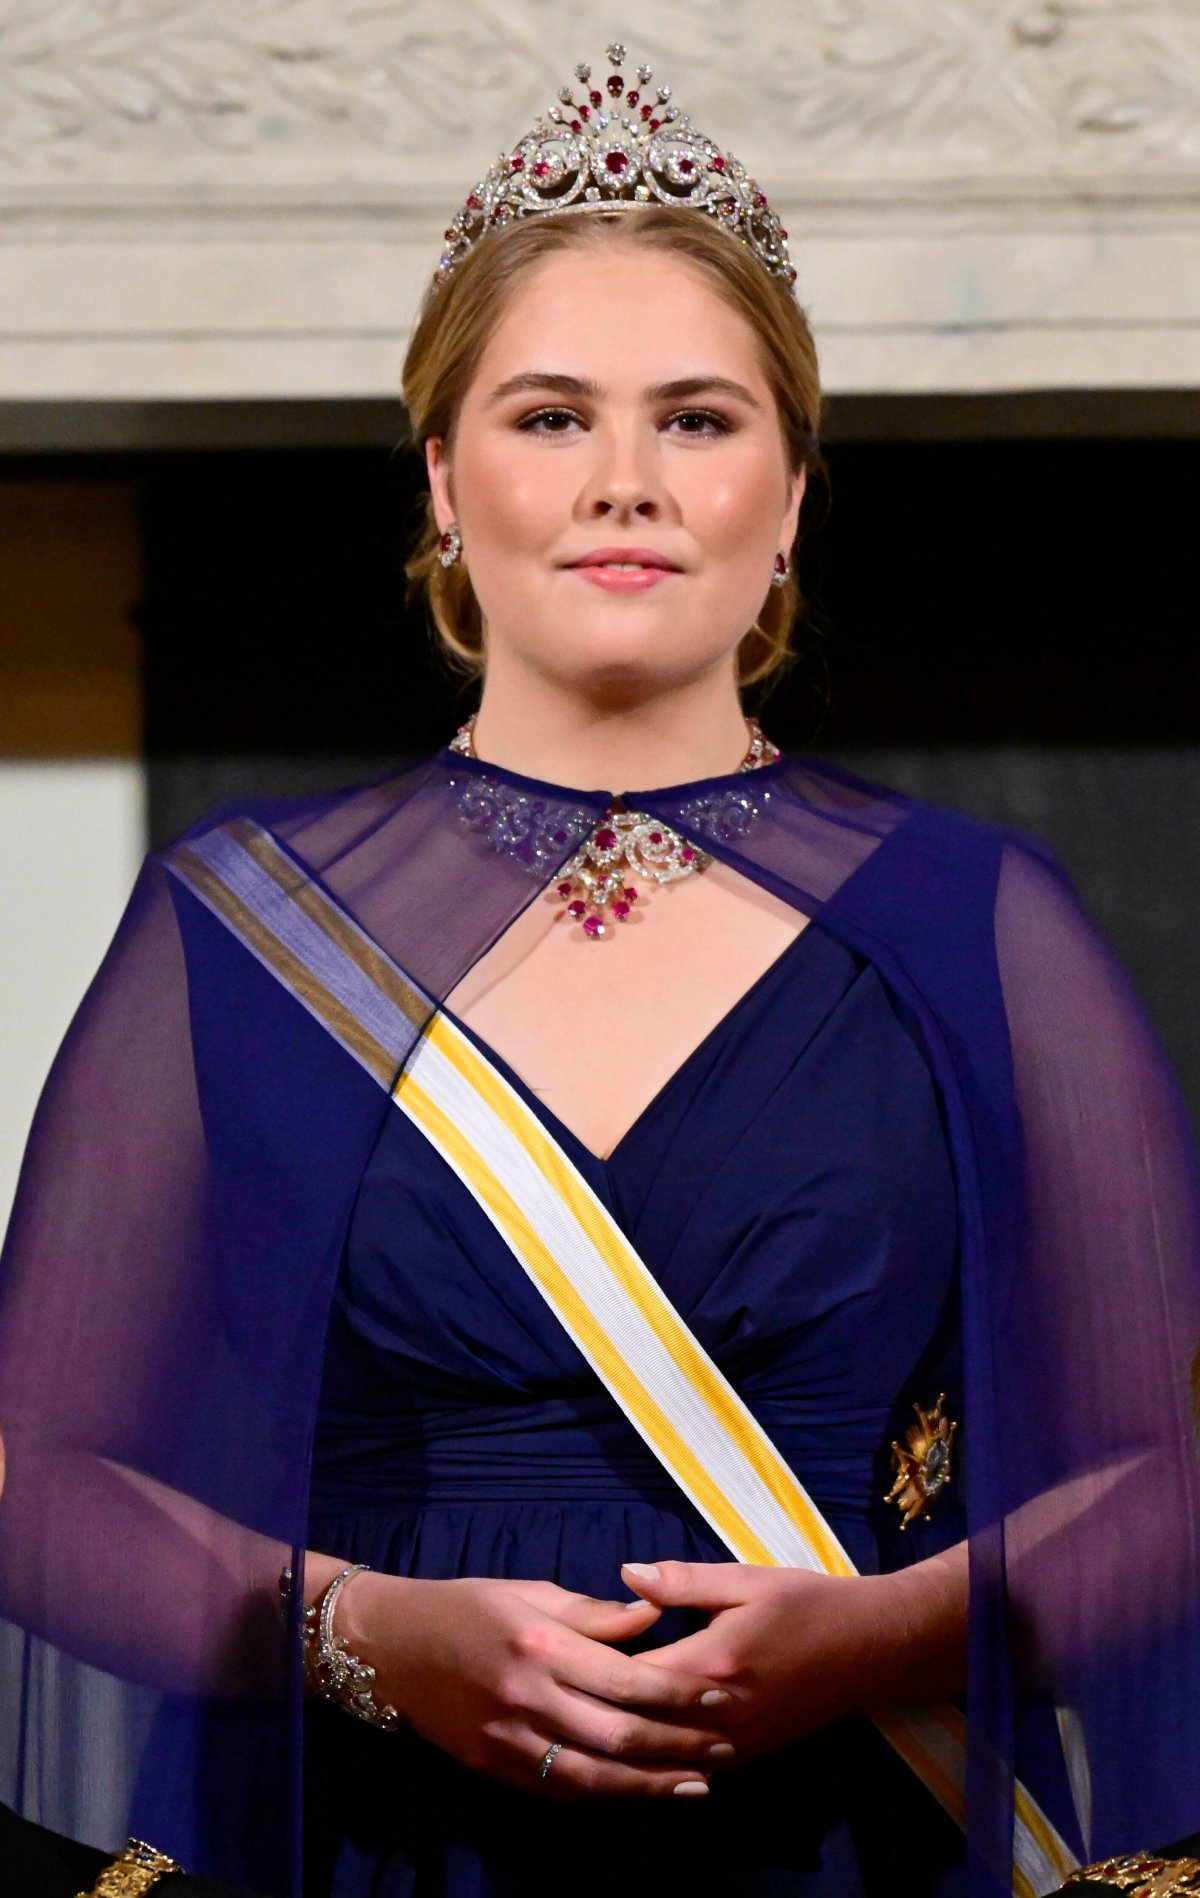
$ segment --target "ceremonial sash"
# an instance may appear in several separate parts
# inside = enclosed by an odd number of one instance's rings
[[[169,853],[169,866],[384,1087],[471,1193],[632,1424],[737,1560],[849,1576],[858,1571],[795,1474],[681,1318],[603,1204],[534,1112],[474,1044],[265,831],[247,819],[236,819]],[[950,1705],[879,1712],[872,1721],[945,1809],[966,1829],[966,1725],[960,1711]],[[1058,1888],[1079,1863],[1027,1789],[1016,1783],[1012,1890],[1017,1898],[1037,1898]]]

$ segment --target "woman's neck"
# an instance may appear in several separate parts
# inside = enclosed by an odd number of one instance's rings
[[[525,776],[581,790],[650,789],[732,773],[739,768],[749,745],[748,727],[732,677],[724,674],[621,703],[617,694],[589,696],[543,679],[512,678],[501,668],[489,666],[473,734],[474,748],[479,758]]]

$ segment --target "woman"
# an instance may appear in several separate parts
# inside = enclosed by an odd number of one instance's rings
[[[740,690],[781,663],[796,602],[789,562],[820,429],[816,360],[780,228],[754,183],[610,48],[606,89],[567,95],[467,199],[421,313],[405,365],[405,400],[430,473],[429,521],[412,569],[448,645],[483,676],[478,715],[432,758],[368,787],[218,811],[145,865],[112,948],[66,1040],[38,1111],[7,1248],[0,1334],[0,1413],[12,1451],[0,1572],[4,1612],[44,1642],[148,1688],[136,1828],[188,1866],[265,1892],[536,1895],[670,1880],[700,1895],[1047,1892],[1080,1861],[1194,1825],[1200,1640],[1192,1553],[1200,1519],[1190,1384],[1200,1327],[1195,1162],[1177,1088],[1138,1001],[1042,846],[777,752],[742,712]],[[280,1569],[289,1642],[274,1633]]]

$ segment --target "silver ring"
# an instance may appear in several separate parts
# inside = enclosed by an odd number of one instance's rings
[[[556,1741],[548,1749],[539,1767],[539,1778],[545,1778],[548,1774],[556,1756],[562,1748],[564,1742]]]

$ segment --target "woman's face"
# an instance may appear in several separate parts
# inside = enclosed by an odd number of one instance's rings
[[[426,443],[427,461],[439,526],[458,521],[464,561],[484,617],[488,664],[503,657],[565,687],[622,696],[672,688],[727,664],[764,603],[777,553],[789,549],[796,529],[805,476],[791,476],[775,405],[749,325],[685,259],[617,244],[546,257],[519,283],[465,393],[449,455],[436,437]],[[579,563],[599,553],[663,559],[670,568],[619,575]]]

